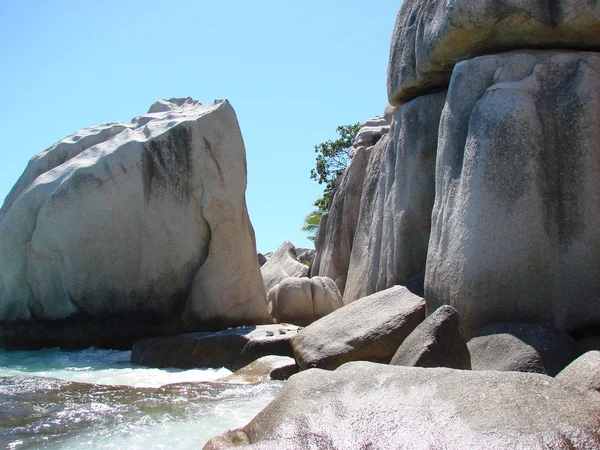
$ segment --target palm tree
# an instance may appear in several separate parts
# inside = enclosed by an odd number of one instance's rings
[[[300,230],[306,232],[310,235],[308,239],[314,242],[316,240],[316,236],[322,216],[326,211],[319,209],[315,209],[307,215],[304,219],[304,224]]]

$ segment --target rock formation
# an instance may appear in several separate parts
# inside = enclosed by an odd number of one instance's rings
[[[285,279],[289,277],[305,277],[308,275],[309,267],[303,263],[299,262],[295,246],[289,241],[284,241],[275,253],[269,256],[266,262],[260,268],[266,292]]]
[[[458,64],[454,70],[440,127],[436,176],[436,199],[432,215],[432,232],[428,253],[425,292],[432,308],[442,304],[450,304],[458,310],[467,336],[488,323],[509,322],[545,322],[567,332],[582,331],[600,325],[600,185],[597,175],[600,171],[600,53],[553,51],[520,51],[475,58]]]
[[[581,338],[592,335],[600,324],[600,188],[597,175],[600,171],[600,33],[600,8],[597,2],[553,1],[544,3],[529,1],[406,0],[400,9],[392,41],[388,77],[389,102],[400,107],[391,120],[390,132],[368,151],[368,162],[358,170],[350,164],[344,176],[364,181],[350,190],[343,177],[331,206],[324,229],[319,231],[318,274],[330,276],[343,286],[344,304],[373,293],[415,279],[424,272],[424,291],[430,312],[447,303],[458,310],[466,339],[487,324],[506,322],[543,322]],[[359,218],[341,226],[339,217],[355,217]],[[388,104],[386,118],[395,112]]]
[[[556,375],[555,380],[556,380],[568,387],[586,391],[595,391],[600,393],[600,351],[590,351],[581,356]]]
[[[467,343],[461,334],[458,314],[454,308],[446,305],[435,311],[420,324],[415,329],[401,344],[390,362],[391,365],[396,365],[416,367],[443,367],[467,370],[471,369],[471,359]]]
[[[268,321],[265,293],[256,256],[254,235],[245,204],[246,171],[244,146],[234,110],[226,100],[204,106],[190,98],[156,102],[148,114],[135,118],[130,124],[112,123],[79,131],[34,157],[4,203],[0,225],[0,344],[6,347],[31,348],[49,346],[86,347],[91,345],[123,348],[146,336]]]
[[[452,450],[475,449],[591,449],[600,447],[600,395],[596,391],[571,388],[545,375],[510,372],[478,372],[441,368],[421,368],[390,366],[365,362],[351,362],[332,372],[315,369],[302,372],[290,378],[279,395],[245,427],[223,433],[206,444],[205,450],[244,448],[277,450],[317,448],[338,449],[445,449]]]
[[[285,322],[305,326],[321,318],[343,306],[342,298],[333,280],[325,277],[299,278],[288,277],[269,290],[267,297],[268,309],[273,319],[280,323]]]
[[[320,368],[332,370],[349,361],[364,360],[376,362],[389,363],[400,345],[406,338],[425,318],[425,300],[409,292],[405,287],[397,286],[361,299],[335,311],[301,330],[291,341],[294,356],[301,369],[312,368]]]
[[[186,369],[202,367],[220,368],[225,367],[236,370],[262,357],[271,355],[292,356],[291,340],[297,333],[298,327],[294,326],[269,324],[249,327],[240,327],[214,332],[200,332],[144,339],[136,342],[133,346],[131,356],[132,363],[157,368],[171,367]]]
[[[404,282],[424,271],[431,225],[430,219],[435,193],[435,160],[439,119],[445,98],[444,91],[416,99],[403,107],[395,116],[389,133],[372,149],[363,187],[363,192],[360,202],[360,212],[351,254],[343,302],[348,303],[359,298]]]
[[[447,86],[455,63],[480,55],[527,48],[534,49],[600,49],[600,35],[597,30],[600,19],[600,7],[597,1],[553,0],[540,2],[531,0],[480,0],[476,2],[468,0],[405,0],[399,12],[392,38],[388,76],[388,95],[390,103],[399,105],[418,96]]]

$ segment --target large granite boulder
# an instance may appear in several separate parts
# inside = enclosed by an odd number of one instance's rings
[[[555,379],[560,382],[570,387],[586,391],[591,390],[600,393],[600,351],[591,351],[586,353],[578,358],[556,375]]]
[[[157,368],[171,367],[185,369],[205,367],[214,368],[226,367],[233,370],[237,370],[264,356],[276,355],[289,357],[293,356],[290,341],[297,333],[299,327],[287,325],[274,325],[240,327],[214,332],[204,332],[188,333],[180,335],[144,339],[136,342],[133,346],[131,356],[131,363]]]
[[[317,367],[332,370],[348,361],[361,360],[389,363],[397,349],[404,340],[425,318],[425,300],[413,294],[402,286],[396,286],[353,302],[331,313],[300,331],[291,341],[294,356],[301,369]]]
[[[317,238],[317,252],[313,266],[311,270],[311,275],[317,275],[333,279],[338,287],[339,291],[343,294],[357,225],[365,175],[369,161],[370,149],[366,147],[355,149],[354,155],[347,168],[341,177],[336,191],[332,200],[329,212],[322,217]]]
[[[146,336],[241,324],[264,323],[269,320],[264,289],[256,256],[254,234],[245,205],[246,170],[244,145],[234,110],[226,100],[205,106],[191,99],[174,99],[162,103],[128,124],[109,124],[82,130],[32,158],[25,172],[5,201],[0,222],[0,344],[8,348],[35,348],[48,346],[87,347],[91,345],[122,348],[130,347],[135,340]]]
[[[471,369],[471,362],[467,343],[461,334],[459,316],[455,309],[446,305],[435,311],[420,324],[415,329],[401,344],[389,364],[416,367],[443,367],[466,370]]]
[[[557,51],[522,51],[480,57],[459,63],[454,70],[441,120],[436,171],[436,194],[427,262],[425,293],[430,309],[449,303],[459,311],[466,339],[486,324],[506,322],[544,322],[567,332],[586,332],[600,325],[600,154],[600,53]]]
[[[454,66],[457,62],[481,55],[520,49],[575,49],[600,50],[600,4],[595,0],[560,0],[538,1],[512,0],[404,0],[398,15],[392,39],[388,72],[388,94],[390,103],[399,105],[417,96],[447,86]]]
[[[206,444],[204,450],[243,448],[271,450],[302,449],[445,449],[449,450],[480,449],[600,449],[600,393],[569,388],[545,375],[519,373],[477,372],[440,368],[419,368],[392,366],[362,362],[351,362],[332,372],[314,369],[291,376],[278,396],[245,427],[223,433]]]
[[[273,319],[279,323],[292,323],[303,326],[308,325],[343,306],[342,298],[336,285],[330,278],[323,277],[303,278],[294,278],[290,277],[285,279],[280,283],[271,288],[267,296],[268,309]]]
[[[354,236],[344,292],[344,300],[346,304],[359,298],[404,282],[424,271],[430,234],[431,216],[435,195],[435,167],[438,125],[445,98],[444,91],[419,98],[405,105],[395,116],[390,131],[370,151],[370,157],[360,201],[360,212]],[[323,260],[320,273],[323,274]],[[330,217],[335,213],[331,210]]]
[[[489,325],[481,329],[467,344],[471,356],[472,370],[487,370],[533,372],[554,376],[571,363],[576,356],[574,349],[574,340],[567,334],[545,324],[531,323],[504,323]]]
[[[310,268],[305,264],[299,262],[295,247],[291,242],[286,240],[281,245],[268,259],[260,268],[266,292],[268,293],[270,289],[288,277],[306,277]]]

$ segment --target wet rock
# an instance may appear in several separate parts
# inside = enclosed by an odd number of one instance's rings
[[[216,368],[225,367],[232,370],[236,370],[261,357],[271,355],[292,356],[290,344],[290,339],[297,334],[298,327],[285,324],[263,325],[224,330],[219,332],[207,332],[191,333],[169,337],[161,337],[142,340],[135,343],[132,350],[131,361],[135,364],[158,368],[171,367],[187,369],[192,368],[207,367]]]
[[[255,384],[262,383],[271,379],[283,380],[298,372],[298,367],[294,359],[289,357],[284,356],[268,355],[260,358],[245,366],[228,376],[215,380],[218,383],[241,384]]]

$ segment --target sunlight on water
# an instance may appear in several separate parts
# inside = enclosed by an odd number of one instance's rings
[[[12,376],[19,375],[53,377],[69,381],[74,381],[108,385],[124,385],[138,387],[158,387],[165,384],[195,381],[212,381],[232,373],[226,369],[194,369],[190,370],[170,369],[153,369],[130,364],[130,351],[107,350],[92,348],[85,350],[67,352],[54,348],[35,351],[8,351],[0,349],[0,376]]]
[[[280,392],[283,383],[273,381],[254,386],[242,385],[228,385],[211,381],[232,373],[225,369],[197,369],[193,370],[151,369],[129,364],[130,352],[93,349],[68,352],[52,349],[33,351],[0,351],[0,448],[18,449],[199,449],[209,439],[226,430],[245,425]]]

